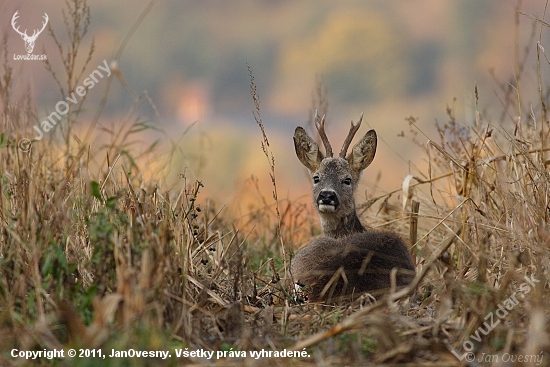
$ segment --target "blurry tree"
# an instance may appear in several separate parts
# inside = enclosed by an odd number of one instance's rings
[[[282,47],[279,57],[277,74],[281,76],[278,80],[277,90],[282,92],[276,97],[283,106],[288,107],[291,100],[285,100],[283,91],[303,89],[303,95],[309,95],[312,85],[309,81],[317,73],[322,74],[335,103],[366,101],[372,102],[391,95],[403,95],[411,81],[411,65],[405,56],[406,52],[404,42],[397,29],[382,14],[372,11],[340,8],[327,14],[327,18],[303,37],[290,39]]]

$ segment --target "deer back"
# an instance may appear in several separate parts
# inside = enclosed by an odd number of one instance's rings
[[[301,291],[302,296],[310,301],[333,300],[356,296],[368,292],[376,296],[388,291],[391,287],[391,270],[397,268],[395,286],[400,287],[409,284],[414,277],[415,269],[411,257],[401,239],[393,232],[369,230],[363,233],[358,233],[338,239],[327,237],[319,237],[306,247],[300,250],[292,261],[291,272]]]

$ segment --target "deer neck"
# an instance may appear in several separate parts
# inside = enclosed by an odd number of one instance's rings
[[[352,234],[357,233],[365,232],[365,229],[361,223],[355,211],[348,216],[338,217],[329,214],[319,213],[320,215],[322,230],[324,236],[335,238],[340,238],[348,236]]]

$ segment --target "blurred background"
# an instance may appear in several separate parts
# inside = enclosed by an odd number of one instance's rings
[[[542,48],[548,46],[547,38],[530,16],[543,18],[545,2],[508,0],[466,1],[417,0],[413,1],[321,1],[244,0],[236,2],[159,0],[152,7],[126,45],[117,66],[127,85],[115,79],[112,84],[98,126],[107,128],[128,120],[129,114],[158,128],[161,132],[149,130],[143,132],[142,139],[153,141],[159,139],[158,152],[174,151],[173,159],[167,161],[163,154],[147,168],[167,174],[162,179],[167,189],[176,184],[181,173],[205,183],[203,194],[223,204],[243,203],[243,196],[255,201],[256,185],[270,199],[271,184],[268,161],[261,150],[261,133],[254,119],[248,65],[252,71],[260,98],[261,115],[274,157],[279,198],[297,199],[308,195],[310,184],[304,169],[294,155],[292,136],[295,126],[308,124],[318,82],[323,81],[328,102],[327,132],[337,152],[351,123],[364,111],[363,134],[370,128],[378,130],[379,142],[376,159],[364,174],[358,200],[365,200],[364,189],[371,196],[401,188],[402,178],[426,164],[419,159],[418,147],[405,137],[411,129],[407,118],[414,117],[420,129],[433,139],[434,125],[448,120],[447,107],[462,124],[475,122],[475,85],[479,92],[479,108],[486,122],[509,129],[514,127],[513,111],[503,112],[503,92],[516,84],[514,78],[525,59],[536,57],[536,44],[540,36]],[[24,43],[10,25],[12,16],[18,9],[21,29],[39,28],[45,11],[58,38],[68,44],[63,14],[64,0],[34,1],[2,1],[1,31],[7,39],[4,50],[17,78],[17,93],[30,96],[36,105],[36,122],[29,122],[26,134],[34,136],[32,125],[41,121],[52,112],[62,96],[55,81],[42,62],[13,60],[12,54],[25,54]],[[133,0],[89,0],[91,22],[83,41],[85,47],[79,53],[79,62],[84,64],[93,40],[94,52],[85,74],[112,60],[126,36],[149,2]],[[55,44],[45,30],[37,39],[34,54],[46,54],[53,69],[63,83],[63,65]],[[93,117],[107,84],[101,79],[87,96],[77,123],[83,130]],[[522,72],[524,84],[537,84],[535,64]],[[421,141],[428,140],[415,127]],[[134,99],[146,91],[148,98]],[[523,96],[537,89],[531,87]]]

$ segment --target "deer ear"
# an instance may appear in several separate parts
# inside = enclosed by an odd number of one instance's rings
[[[356,143],[351,152],[346,158],[351,168],[354,172],[359,173],[369,166],[373,160],[376,152],[377,138],[375,130],[369,130],[363,137],[360,141]]]
[[[324,157],[322,153],[320,152],[318,144],[308,135],[302,127],[297,127],[294,134],[294,142],[296,154],[301,163],[311,171],[311,172],[316,171]]]

